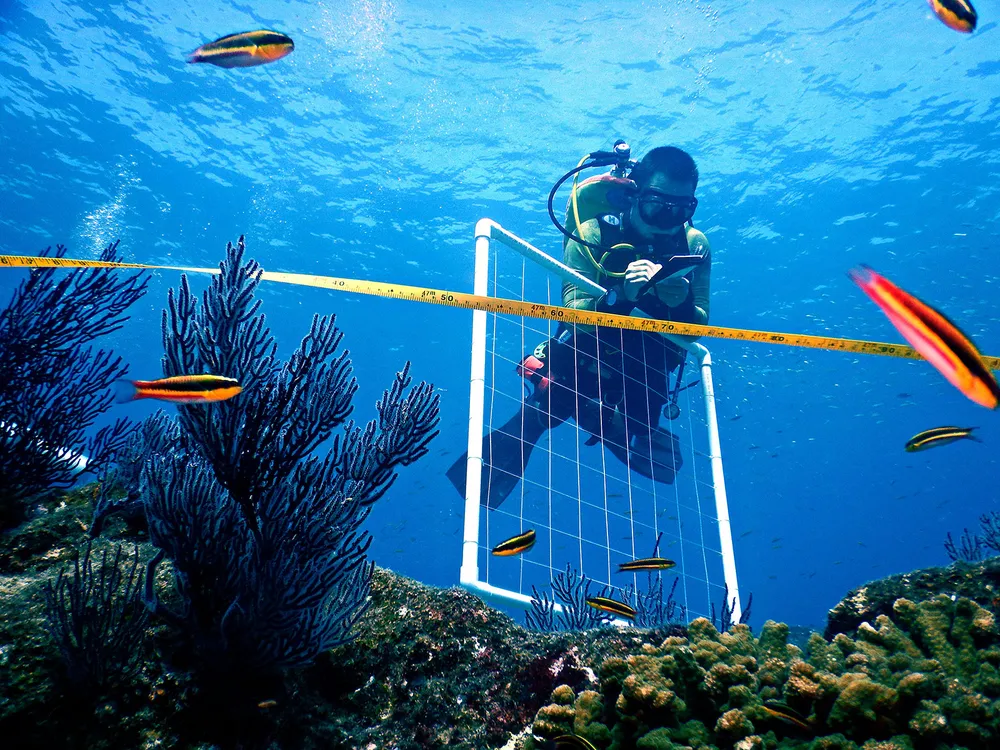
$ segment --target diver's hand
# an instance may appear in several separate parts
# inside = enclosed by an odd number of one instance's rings
[[[655,292],[659,300],[668,307],[676,307],[683,303],[687,297],[689,292],[690,283],[688,279],[684,277],[663,279],[655,285]]]
[[[646,259],[632,262],[628,266],[625,273],[625,277],[622,289],[623,297],[632,302],[636,301],[641,290],[663,266]]]

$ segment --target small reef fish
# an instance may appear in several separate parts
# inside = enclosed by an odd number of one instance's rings
[[[970,33],[975,29],[978,18],[975,10],[969,0],[928,0],[928,4],[937,17],[948,27],[959,32]]]
[[[907,341],[969,399],[990,409],[995,409],[1000,403],[1000,387],[969,337],[940,312],[896,286],[867,266],[861,266],[849,272],[849,276],[882,310]]]
[[[194,375],[192,376],[175,376],[149,381],[132,381],[124,380],[118,381],[116,397],[119,403],[148,398],[185,404],[224,401],[237,395],[243,390],[236,379],[212,375]]]
[[[607,597],[595,596],[586,598],[586,603],[593,608],[621,617],[629,619],[634,619],[636,615],[636,610],[624,603]]]
[[[290,54],[294,48],[294,43],[287,35],[269,30],[257,30],[228,35],[199,47],[188,58],[188,63],[208,63],[224,68],[250,67],[273,62]]]
[[[496,556],[513,556],[527,551],[535,544],[536,538],[536,532],[533,530],[529,530],[502,542],[492,549],[492,554]]]
[[[261,700],[257,705],[261,710],[267,710],[273,708],[277,706],[277,701],[273,699]]]
[[[675,567],[676,563],[672,560],[659,557],[649,557],[630,561],[625,563],[619,564],[618,571],[628,573],[626,572],[665,570]]]
[[[941,445],[952,443],[962,439],[966,439],[981,443],[981,441],[971,433],[978,427],[963,428],[954,426],[944,426],[923,431],[912,437],[905,445],[905,451],[910,452],[915,452]]]
[[[812,729],[806,718],[796,711],[783,703],[776,701],[765,701],[762,708],[771,716],[785,723],[810,732]]]
[[[584,738],[577,735],[562,735],[554,739],[554,746],[556,750],[597,750],[594,745]]]

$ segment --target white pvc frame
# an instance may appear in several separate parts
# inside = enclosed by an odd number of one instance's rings
[[[487,312],[473,311],[468,449],[462,564],[460,571],[460,584],[488,601],[530,609],[531,598],[521,593],[497,587],[479,579],[478,561],[481,476],[483,468],[482,448],[484,420]],[[729,596],[734,602],[732,620],[738,623],[742,613],[722,459],[715,403],[711,356],[707,348],[701,344],[681,337],[665,335],[674,343],[690,352],[699,363],[709,436],[709,449],[724,576]],[[488,271],[490,242],[496,241],[517,252],[532,262],[594,294],[602,295],[606,292],[604,288],[511,233],[492,220],[484,218],[477,223],[475,230],[475,262],[474,295],[488,295]]]

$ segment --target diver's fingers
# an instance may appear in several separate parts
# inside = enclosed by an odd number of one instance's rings
[[[625,280],[627,284],[640,284],[645,283],[652,277],[647,271],[633,271],[631,272],[626,272]]]
[[[647,261],[632,263],[626,271],[626,280],[636,282],[645,282],[650,280],[661,266]]]
[[[653,269],[658,269],[660,266],[647,259],[642,259],[640,260],[634,261],[628,265],[626,272],[638,272],[643,271],[648,272],[650,276],[657,272]]]

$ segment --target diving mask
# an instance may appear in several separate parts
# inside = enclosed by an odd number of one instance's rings
[[[683,196],[671,195],[652,188],[643,188],[636,197],[639,215],[646,224],[659,229],[671,229],[682,225],[692,218],[698,204],[697,199],[692,196]]]

